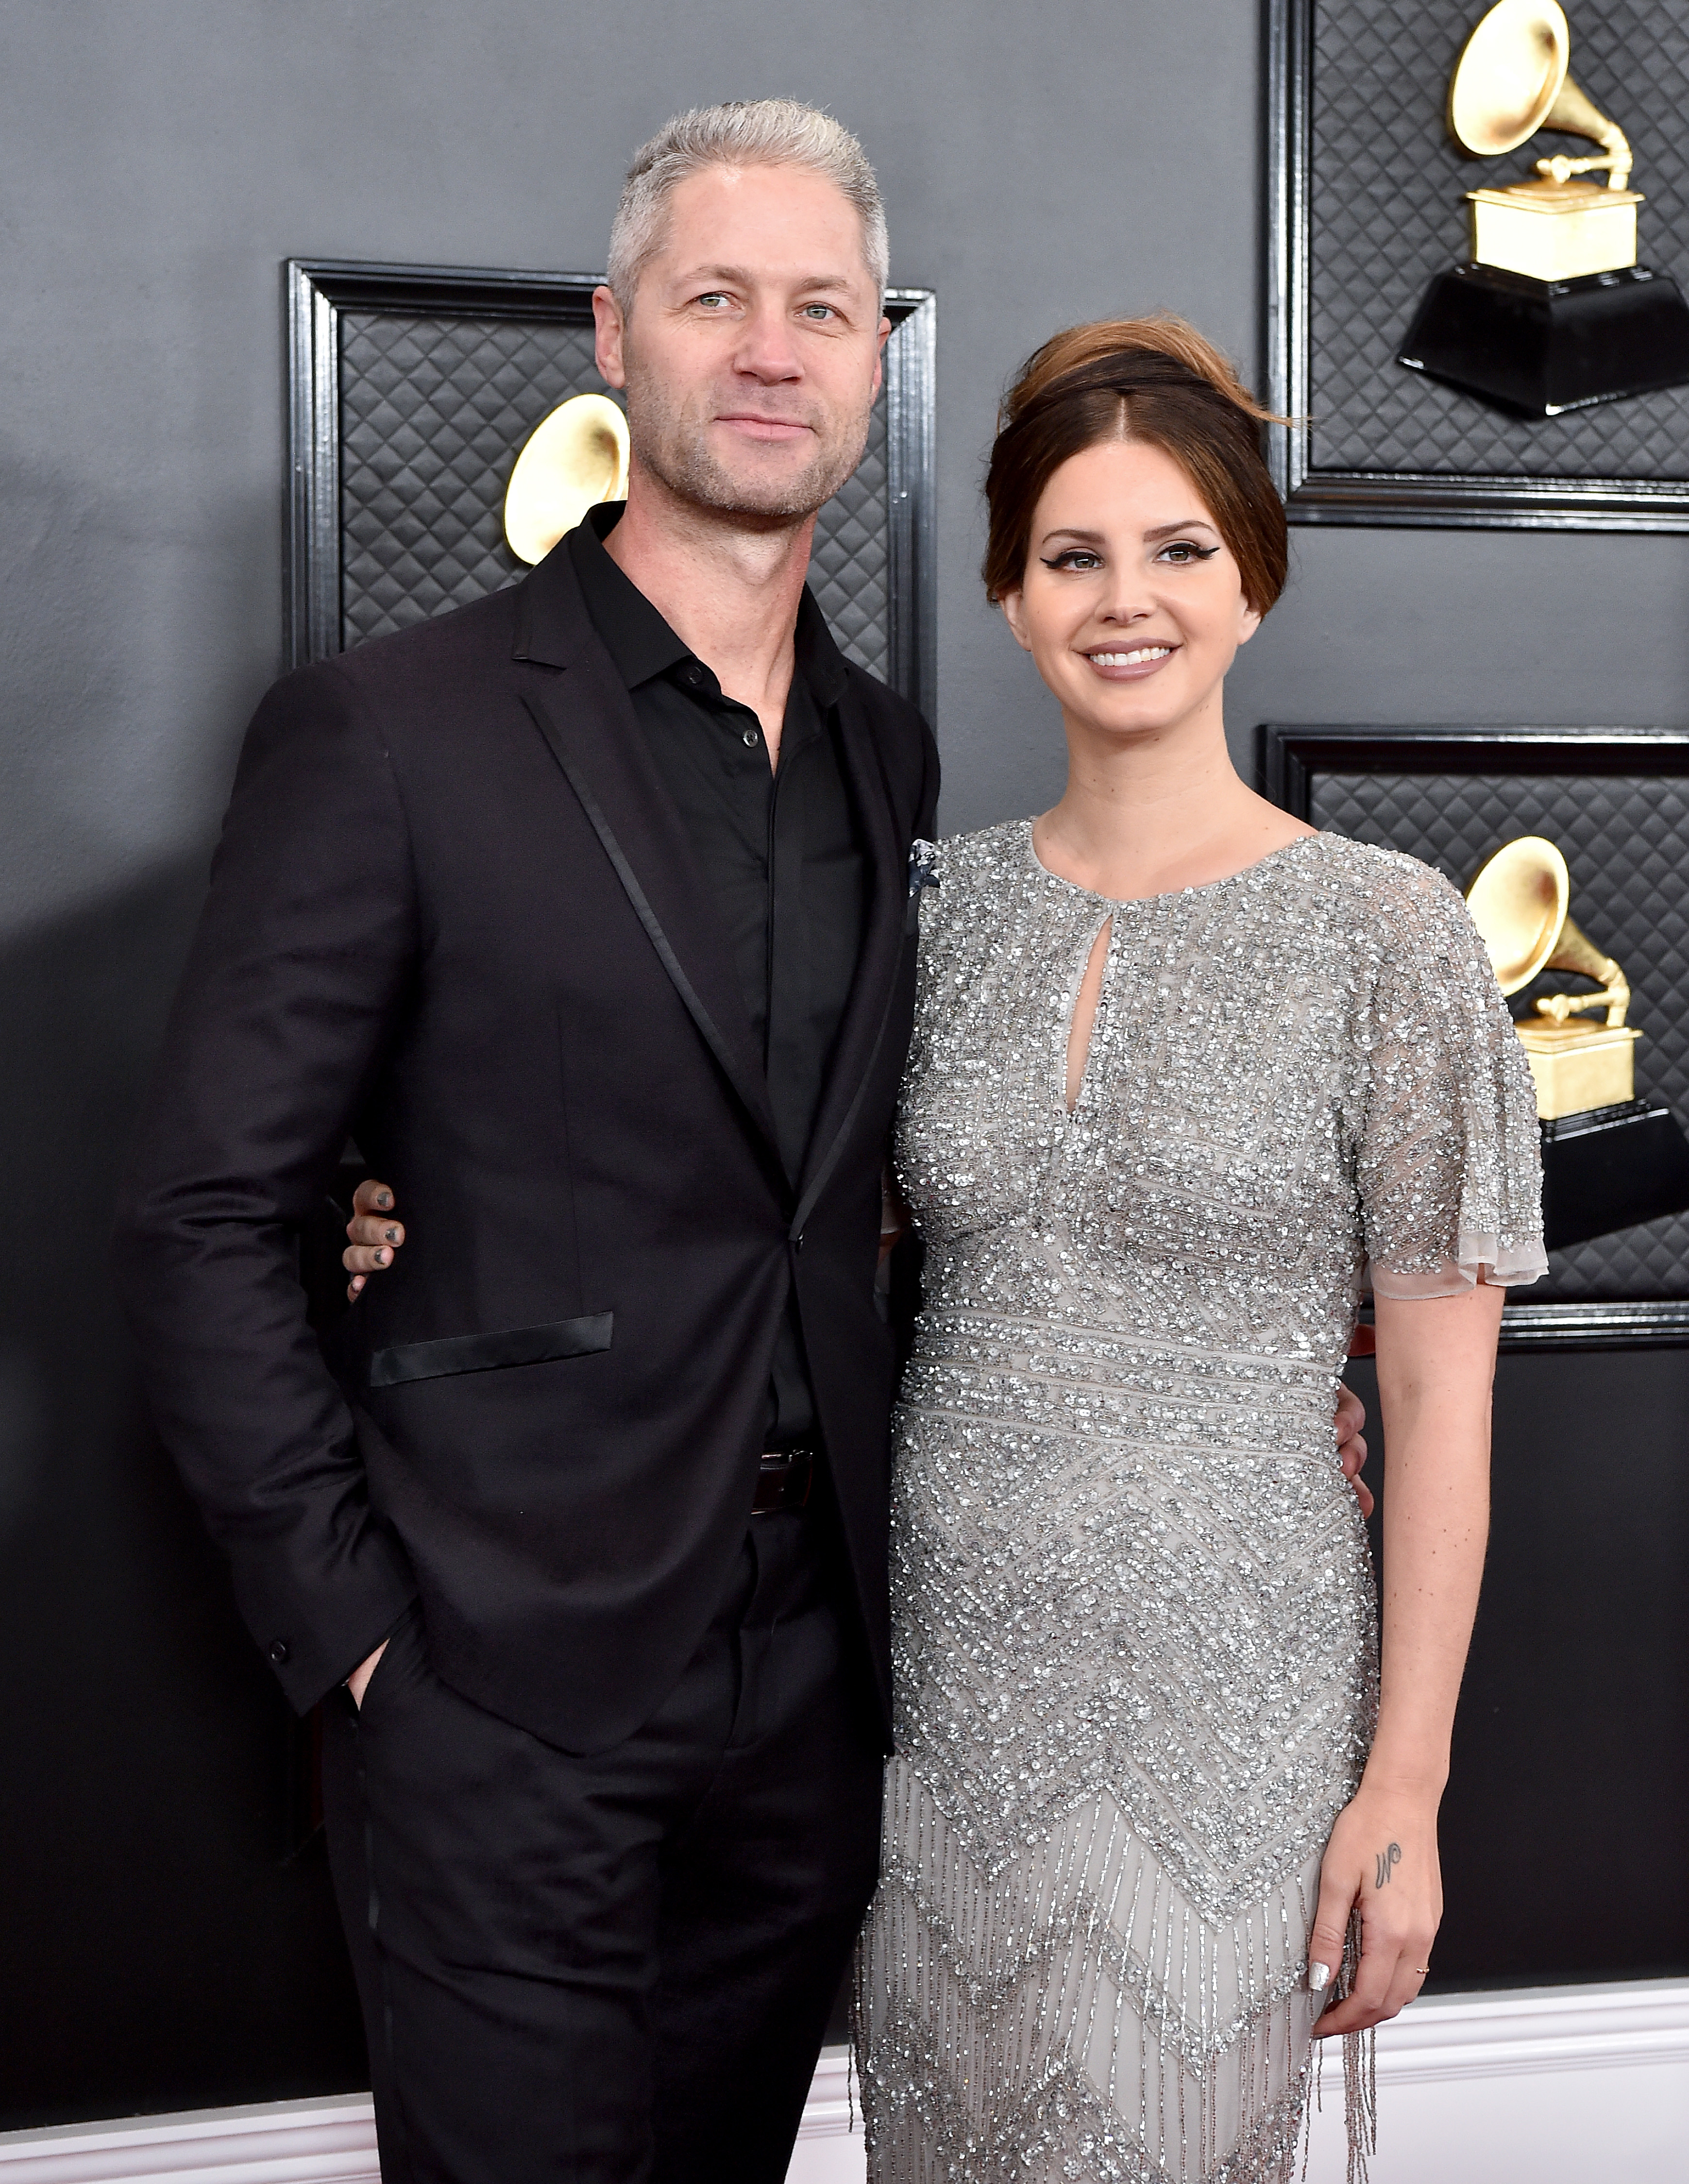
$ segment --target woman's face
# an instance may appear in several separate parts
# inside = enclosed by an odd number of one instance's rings
[[[1065,462],[1051,477],[1035,510],[1023,589],[1003,595],[1002,605],[1011,627],[1073,722],[1117,737],[1168,729],[1218,705],[1221,685],[1238,648],[1258,627],[1261,616],[1245,603],[1238,566],[1185,471],[1162,448],[1133,440],[1095,443]]]

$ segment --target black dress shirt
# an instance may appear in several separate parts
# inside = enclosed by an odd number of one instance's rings
[[[835,706],[845,684],[845,667],[812,596],[805,590],[796,621],[795,669],[783,716],[778,770],[772,769],[757,714],[733,699],[602,547],[622,507],[601,505],[570,536],[569,547],[590,616],[627,688],[655,761],[677,808],[718,906],[754,1033],[762,1050],[781,1156],[794,1184],[801,1171],[860,954],[868,891],[868,863],[839,749]],[[794,1307],[789,1306],[776,1346],[765,1447],[780,1448],[811,1440],[815,1431],[814,1407]]]

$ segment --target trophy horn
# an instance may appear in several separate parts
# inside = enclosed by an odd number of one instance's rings
[[[1544,970],[1555,969],[1581,974],[1595,981],[1603,990],[1586,994],[1558,994],[1538,997],[1537,1011],[1560,1022],[1592,1008],[1605,1008],[1608,1028],[1624,1027],[1631,991],[1619,965],[1591,943],[1569,915],[1569,872],[1562,852],[1545,838],[1527,835],[1501,846],[1482,864],[1466,892],[1469,908],[1489,953],[1504,995],[1519,991]]]
[[[1542,127],[1586,136],[1602,147],[1600,155],[1578,161],[1558,156],[1536,162],[1537,173],[1562,183],[1573,175],[1607,168],[1608,188],[1625,188],[1634,159],[1623,131],[1596,107],[1569,75],[1570,38],[1566,16],[1556,0],[1498,0],[1472,31],[1451,79],[1447,105],[1448,129],[1458,142],[1474,157],[1493,157],[1515,149]]]
[[[1626,187],[1634,162],[1628,140],[1618,125],[1601,112],[1568,74],[1542,123],[1542,127],[1588,137],[1603,147],[1602,156],[1575,161],[1558,155],[1536,162],[1538,174],[1562,182],[1571,176],[1605,167],[1608,170],[1608,187],[1618,191]]]
[[[626,499],[630,438],[622,410],[604,395],[587,393],[566,399],[549,412],[524,443],[511,473],[503,510],[505,538],[517,559],[535,565],[599,503]]]

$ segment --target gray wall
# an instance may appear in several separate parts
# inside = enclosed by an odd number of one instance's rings
[[[1253,363],[1258,320],[1259,39],[1256,0],[977,0],[943,6],[900,0],[627,0],[617,8],[471,0],[9,0],[0,18],[0,231],[7,263],[0,373],[0,650],[6,708],[0,720],[0,1198],[9,1237],[0,1341],[0,1638],[7,1654],[4,1875],[15,1918],[0,2010],[8,2120],[156,2108],[355,2082],[360,2066],[321,1873],[274,1859],[281,1719],[231,1620],[223,1585],[137,1413],[103,1273],[103,1234],[117,1153],[170,988],[244,716],[279,663],[282,407],[279,261],[292,254],[527,267],[596,268],[625,156],[676,105],[783,91],[827,103],[861,133],[887,186],[896,278],[939,294],[939,710],[950,829],[1037,808],[1057,793],[1062,764],[1053,709],[978,595],[977,486],[1003,376],[1055,326],[1101,312],[1171,306]],[[1235,671],[1234,725],[1260,720],[1677,721],[1689,710],[1689,539],[1302,532],[1293,589]]]
[[[19,931],[198,849],[220,801],[238,726],[278,657],[280,376],[276,263],[289,254],[591,270],[599,265],[622,162],[645,131],[679,103],[784,89],[828,103],[861,132],[886,182],[897,276],[940,295],[940,730],[950,772],[945,824],[967,827],[1036,805],[1060,781],[1054,722],[1031,671],[978,600],[977,483],[1003,375],[1048,330],[1090,314],[1160,304],[1183,310],[1246,361],[1257,346],[1259,29],[1255,0],[1048,0],[1034,12],[1000,3],[628,0],[614,10],[517,0],[11,0],[0,79],[0,220],[8,258],[0,450],[7,498],[0,618],[9,722],[0,750],[0,919]],[[1292,592],[1235,671],[1233,719],[1677,720],[1689,694],[1689,541],[1672,538],[1301,531]]]

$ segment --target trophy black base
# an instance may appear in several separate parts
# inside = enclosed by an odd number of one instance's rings
[[[1541,1123],[1546,1245],[1552,1251],[1689,1209],[1689,1142],[1669,1109],[1658,1102],[1638,1100]]]
[[[1451,269],[1430,283],[1397,361],[1515,413],[1540,417],[1689,382],[1689,306],[1670,277],[1639,266],[1552,283],[1476,264]]]

